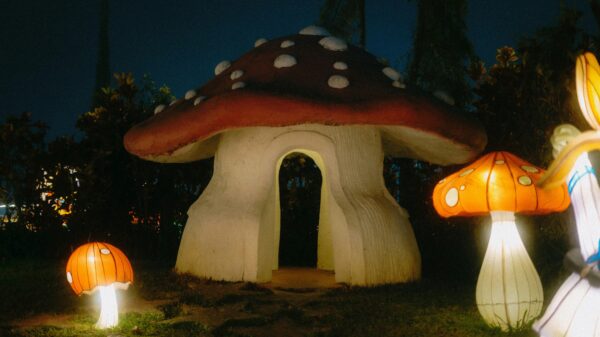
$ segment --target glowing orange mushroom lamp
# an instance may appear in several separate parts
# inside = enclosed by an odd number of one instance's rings
[[[489,325],[499,327],[504,331],[521,327],[538,316],[541,311],[543,302],[543,291],[540,279],[530,258],[522,242],[515,223],[514,213],[529,214],[544,214],[565,210],[570,202],[566,185],[560,185],[556,188],[543,190],[536,187],[535,183],[544,171],[508,152],[492,152],[482,157],[470,165],[440,181],[434,189],[433,202],[436,210],[442,217],[492,215],[492,228],[489,242],[477,283],[476,298],[478,308],[483,318]]]
[[[67,280],[77,295],[86,294],[91,294],[99,290],[101,298],[101,308],[100,317],[95,326],[101,329],[115,327],[118,323],[118,310],[115,289],[127,289],[129,284],[133,282],[133,271],[129,261],[123,252],[114,246],[107,243],[99,242],[91,242],[78,247],[71,255],[67,263],[66,272]]]

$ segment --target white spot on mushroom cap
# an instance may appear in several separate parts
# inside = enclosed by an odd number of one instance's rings
[[[333,88],[340,89],[347,87],[349,84],[349,82],[347,78],[343,76],[339,75],[333,75],[329,77],[328,81],[328,85]]]
[[[392,82],[392,86],[393,86],[397,88],[402,88],[402,89],[406,88],[406,85],[403,83],[399,81],[394,81]]]
[[[201,102],[206,99],[206,96],[200,96],[195,99],[193,105],[194,103],[194,106],[198,105]]]
[[[402,81],[401,75],[394,69],[390,67],[386,67],[382,69],[382,72],[389,78],[394,81]]]
[[[230,74],[230,78],[231,80],[235,80],[239,78],[244,74],[243,70],[235,70]]]
[[[453,187],[446,192],[445,199],[446,204],[450,207],[453,207],[457,205],[459,200],[459,194],[457,189]]]
[[[453,97],[448,94],[447,92],[440,90],[438,90],[433,93],[433,94],[435,97],[441,100],[450,105],[455,105],[455,101]]]
[[[161,105],[156,106],[154,110],[154,114],[157,114],[163,111],[165,107],[165,105],[163,104],[159,104]]]
[[[331,34],[325,29],[321,27],[312,25],[310,26],[303,28],[305,29],[300,30],[299,34],[304,35],[308,35],[327,36]]]
[[[169,104],[169,106],[171,106],[179,102],[179,99],[178,99],[171,101]]]
[[[258,47],[263,44],[267,42],[268,40],[264,38],[260,38],[256,40],[254,44],[254,47]]]
[[[70,272],[68,272],[67,271],[66,276],[68,283],[72,283],[73,281],[72,276]]]
[[[190,90],[186,92],[184,97],[186,100],[190,99],[196,95],[196,91],[194,90]]]
[[[346,42],[344,40],[334,37],[330,36],[322,38],[319,42],[319,44],[325,48],[325,49],[333,51],[343,51],[347,50],[348,46]]]
[[[468,169],[459,174],[459,177],[463,177],[468,175],[474,171],[476,169],[471,168],[469,169]]]
[[[344,70],[348,69],[348,65],[344,62],[338,61],[333,64],[333,68],[339,70]]]
[[[238,89],[243,88],[245,87],[245,83],[243,82],[236,82],[232,85],[231,89],[234,90]]]
[[[280,46],[282,48],[287,48],[295,45],[295,42],[290,40],[286,40],[282,42]]]
[[[100,251],[101,254],[108,255],[110,254],[110,250],[106,248],[102,248]]]
[[[519,176],[518,179],[519,184],[523,185],[524,186],[528,186],[532,184],[532,181],[530,177],[526,176]]]
[[[438,183],[438,184],[442,184],[447,180],[445,178],[443,179],[441,179]]]
[[[229,68],[231,64],[229,61],[225,60],[217,64],[214,71],[216,76],[220,74],[225,70]]]
[[[274,61],[274,67],[278,68],[282,68],[291,67],[297,64],[297,60],[293,56],[286,54],[282,54],[277,57]]]
[[[461,185],[460,188],[461,191],[463,191],[467,188],[466,187],[465,185]]]
[[[521,168],[523,170],[526,172],[533,173],[537,173],[540,171],[535,167],[527,165],[522,165]]]

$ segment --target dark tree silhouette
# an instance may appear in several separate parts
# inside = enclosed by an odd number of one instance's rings
[[[102,88],[110,86],[111,77],[110,64],[109,33],[109,0],[100,0],[100,17],[99,24],[98,45],[96,69],[95,88],[92,97],[92,108],[98,105],[99,101],[98,95]]]
[[[472,47],[466,33],[467,29],[465,21],[467,12],[467,0],[449,0],[445,1],[429,0],[417,0],[418,13],[413,45],[412,57],[408,71],[409,81],[422,89],[433,92],[439,90],[443,91],[451,95],[459,107],[464,107],[468,104],[470,96],[470,89],[467,81],[465,68],[469,59],[473,57]]]
[[[31,232],[40,230],[41,223],[34,221],[40,210],[39,195],[36,190],[36,184],[42,173],[42,157],[45,150],[44,139],[47,127],[41,122],[32,121],[30,113],[23,113],[18,116],[8,115],[5,120],[0,126],[0,188],[4,215],[0,220],[1,235],[0,240],[0,258],[11,255],[22,255],[27,254],[28,246],[20,244],[30,237]],[[50,226],[49,222],[44,224],[46,226]]]
[[[318,24],[327,29],[335,36],[342,38],[350,42],[357,43],[361,46],[366,46],[366,28],[365,5],[365,0],[326,0],[321,8]]]

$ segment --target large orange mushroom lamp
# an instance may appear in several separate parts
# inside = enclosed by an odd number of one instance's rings
[[[534,215],[561,211],[567,208],[570,202],[566,186],[562,184],[552,189],[543,190],[536,187],[535,183],[544,171],[508,152],[491,152],[463,169],[440,181],[434,189],[433,202],[436,210],[442,217],[491,215],[492,225],[490,238],[477,283],[476,298],[478,309],[483,318],[489,325],[499,327],[505,331],[522,327],[540,314],[543,302],[543,291],[540,279],[519,235],[515,221],[514,213]]]
[[[96,327],[102,329],[114,327],[118,324],[118,309],[115,289],[127,289],[129,284],[133,282],[133,271],[129,261],[122,251],[110,244],[101,242],[91,242],[78,247],[71,255],[67,263],[66,272],[67,280],[77,295],[86,294],[91,294],[99,289],[101,300],[101,310],[99,319],[96,324]]]

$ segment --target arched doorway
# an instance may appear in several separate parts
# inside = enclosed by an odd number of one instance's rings
[[[322,175],[317,165],[311,157],[299,152],[292,152],[285,157],[280,165],[279,174],[280,216],[280,240],[278,256],[280,267],[306,267],[317,268],[318,237],[321,197]]]
[[[320,154],[310,150],[297,148],[285,152],[278,159],[275,172],[275,210],[273,264],[273,270],[277,270],[281,267],[296,267],[334,271],[334,257],[331,218],[330,220],[331,201],[325,164]]]

